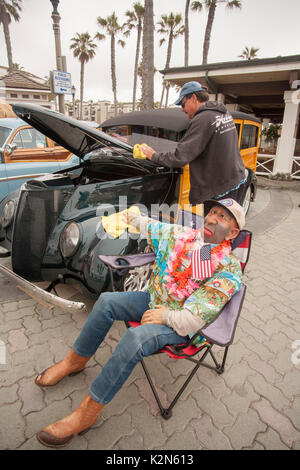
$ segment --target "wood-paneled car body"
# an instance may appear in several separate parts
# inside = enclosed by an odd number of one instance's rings
[[[177,221],[178,212],[164,214],[164,208],[186,203],[189,182],[187,172],[180,169],[171,169],[157,165],[148,160],[138,160],[133,157],[133,148],[130,144],[57,113],[32,105],[16,105],[12,107],[15,113],[36,129],[62,145],[71,152],[79,156],[81,162],[77,167],[64,170],[28,181],[22,186],[15,214],[12,241],[11,260],[14,273],[30,281],[65,279],[73,279],[82,283],[90,293],[98,294],[110,288],[110,281],[107,269],[99,259],[99,255],[136,253],[144,251],[147,242],[138,235],[113,238],[107,236],[100,216],[120,211],[132,205],[141,205],[148,210],[149,216],[154,214],[150,211],[154,204],[163,219]],[[174,140],[169,141],[170,146],[174,144],[181,131],[178,130]],[[140,144],[144,141],[144,136],[140,135]],[[184,114],[178,110],[178,117]],[[163,144],[168,145],[167,138]]]
[[[77,156],[71,154],[68,150],[57,144],[51,139],[44,135],[22,120],[17,118],[0,118],[0,203],[5,196],[20,187],[25,181],[41,175],[49,173],[78,164],[79,160]]]
[[[125,113],[109,119],[105,121],[101,124],[101,129],[111,135],[119,138],[133,145],[145,142],[150,146],[162,152],[168,151],[176,146],[178,141],[182,138],[190,122],[186,114],[177,108],[168,108],[166,109],[158,109],[153,111]],[[237,132],[240,151],[245,166],[249,184],[246,191],[242,190],[239,196],[239,202],[244,206],[245,214],[249,209],[251,201],[254,201],[256,194],[256,178],[255,174],[257,163],[258,148],[260,139],[261,121],[257,118],[242,112],[235,111],[231,113],[235,123]],[[185,193],[180,195],[181,199],[187,202],[190,185],[189,180],[189,164],[183,168],[185,182],[183,186]]]
[[[12,231],[12,224],[16,203],[19,196],[19,189],[25,182],[36,177],[78,165],[80,161],[79,157],[57,144],[51,139],[29,125],[21,119],[17,118],[0,118],[0,246],[10,250]],[[92,122],[84,122],[93,127],[99,127],[99,124]]]

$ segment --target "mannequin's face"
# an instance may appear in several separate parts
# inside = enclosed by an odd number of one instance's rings
[[[220,206],[213,206],[210,211],[205,218],[204,223],[204,242],[212,244],[219,244],[226,240],[230,240],[234,238],[238,235],[239,231],[235,218],[224,208]]]

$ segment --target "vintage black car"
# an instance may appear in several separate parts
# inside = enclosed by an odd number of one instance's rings
[[[155,204],[159,207],[188,203],[188,192],[189,186],[188,169],[171,169],[157,165],[148,160],[138,160],[134,158],[132,145],[81,123],[73,119],[34,105],[15,104],[13,108],[16,114],[36,129],[81,158],[82,163],[76,167],[37,178],[27,182],[22,186],[16,209],[12,234],[11,261],[14,273],[29,281],[71,279],[82,283],[90,293],[97,294],[109,288],[110,281],[107,269],[99,259],[98,255],[109,254],[126,254],[142,252],[146,247],[146,241],[138,236],[112,238],[108,237],[101,222],[101,216],[114,210],[118,212],[132,205],[141,205],[150,210],[150,206]],[[185,127],[173,132],[173,139],[163,138],[166,144],[175,145]],[[184,116],[180,110],[175,110],[179,117]],[[141,133],[139,143],[145,142],[144,137]],[[253,182],[253,177],[249,178],[249,187]],[[241,195],[241,203],[246,195]],[[165,216],[159,210],[161,218]]]

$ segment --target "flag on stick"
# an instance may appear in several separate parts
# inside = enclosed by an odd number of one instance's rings
[[[211,277],[212,273],[211,249],[211,245],[206,245],[192,252],[191,262],[192,268],[192,279],[202,280],[208,277]]]

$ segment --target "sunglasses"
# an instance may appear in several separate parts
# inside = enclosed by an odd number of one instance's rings
[[[184,102],[182,99],[181,104],[181,108],[184,109],[186,103],[191,97],[187,98],[186,98]]]

